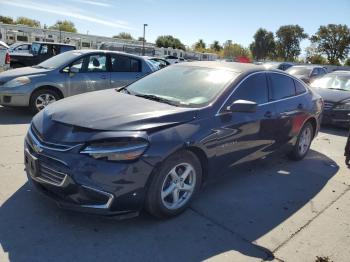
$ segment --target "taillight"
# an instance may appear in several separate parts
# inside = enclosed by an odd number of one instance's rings
[[[5,64],[10,64],[10,59],[11,61],[10,56],[10,55],[7,51],[5,59]]]

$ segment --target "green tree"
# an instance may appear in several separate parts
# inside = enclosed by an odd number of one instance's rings
[[[18,17],[15,22],[16,24],[27,25],[27,26],[39,28],[40,26],[40,22],[36,20],[25,17]]]
[[[219,41],[214,41],[211,45],[210,47],[213,51],[218,52],[219,52],[224,48],[220,45]]]
[[[254,59],[259,60],[264,60],[264,59],[273,57],[274,55],[276,45],[274,39],[274,34],[271,32],[269,32],[265,29],[261,28],[259,29],[258,29],[254,36],[254,41],[250,44],[250,49],[254,58]]]
[[[0,22],[1,22],[5,24],[14,24],[14,21],[12,17],[6,16],[0,16]]]
[[[199,41],[194,44],[194,48],[196,51],[200,51],[201,52],[205,50],[206,48],[206,43],[202,40],[204,39],[199,39]]]
[[[321,55],[319,51],[318,50],[316,45],[312,43],[310,46],[305,49],[306,53],[306,55],[305,62],[313,64],[327,64],[327,59]]]
[[[236,58],[241,56],[250,57],[251,57],[251,53],[249,49],[247,48],[245,48],[241,45],[236,43],[232,43],[232,42],[233,41],[229,40],[224,44],[223,53],[223,57],[228,58]]]
[[[317,45],[317,48],[320,53],[326,55],[326,56],[330,64],[338,65],[340,61],[345,59],[348,56],[350,48],[350,31],[348,26],[339,24],[340,25],[333,24],[329,24],[326,26],[320,26],[317,32],[311,37],[311,41]]]
[[[276,40],[277,55],[284,60],[290,61],[294,61],[300,54],[301,53],[300,42],[308,37],[308,36],[305,32],[304,34],[304,29],[298,25],[285,25],[287,26],[282,26],[278,29],[276,33],[277,41]]]
[[[114,35],[113,38],[116,38],[129,40],[133,40],[133,38],[131,34],[126,32],[122,32],[117,35]]]
[[[344,63],[344,66],[350,66],[350,58],[347,58]]]
[[[186,50],[185,45],[177,38],[172,37],[174,36],[169,35],[165,35],[163,36],[159,36],[156,40],[156,46],[158,47],[162,47],[166,48],[171,47],[175,49],[179,49]]]
[[[71,32],[75,33],[77,32],[77,28],[76,30],[74,23],[68,20],[65,20],[61,21],[57,21],[54,25],[49,27],[49,29],[59,30],[67,32]]]

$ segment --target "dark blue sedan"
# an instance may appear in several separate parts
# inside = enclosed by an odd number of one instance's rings
[[[302,81],[281,71],[271,71],[255,65],[213,62],[194,62],[174,65],[147,76],[123,88],[88,93],[61,100],[49,106],[34,117],[25,140],[25,161],[28,177],[39,190],[54,199],[61,207],[105,215],[128,217],[136,215],[144,208],[155,217],[167,217],[178,215],[188,207],[204,181],[224,171],[229,167],[265,157],[271,153],[280,150],[287,153],[292,159],[299,160],[305,157],[312,141],[318,132],[323,103],[322,99],[305,85]]]

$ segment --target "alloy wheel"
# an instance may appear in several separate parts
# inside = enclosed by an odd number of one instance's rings
[[[42,94],[36,98],[35,101],[35,105],[38,111],[42,110],[43,109],[50,104],[56,101],[56,97],[51,94]]]
[[[165,178],[162,186],[161,195],[162,202],[165,207],[172,210],[181,208],[183,206],[189,201],[194,191],[196,183],[196,173],[194,168],[191,164],[187,163],[181,163],[172,168]]]
[[[307,151],[308,150],[311,143],[312,135],[312,131],[310,127],[306,127],[302,132],[299,141],[298,146],[298,150],[300,154],[300,155],[304,155]]]

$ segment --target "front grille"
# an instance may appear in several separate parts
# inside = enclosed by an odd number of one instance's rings
[[[37,178],[43,181],[44,182],[57,186],[63,186],[67,177],[67,174],[57,171],[52,168],[48,167],[46,164],[40,163],[39,166],[39,170]]]
[[[335,104],[335,103],[327,101],[325,101],[324,104],[324,108],[325,110],[329,110],[333,108]]]
[[[43,149],[47,149],[55,151],[59,151],[63,152],[64,151],[68,151],[79,145],[69,145],[54,143],[49,142],[45,141],[44,140],[40,134],[35,128],[32,124],[31,126],[28,133],[28,143],[33,149],[35,145]]]

